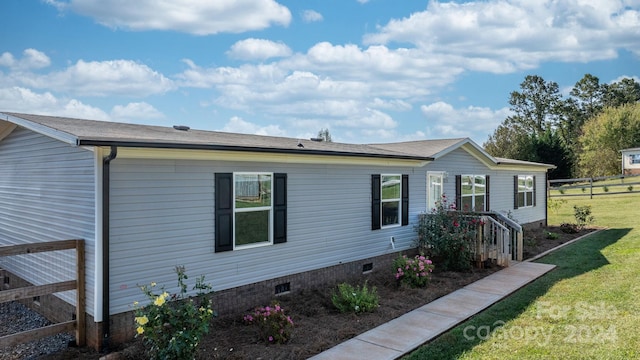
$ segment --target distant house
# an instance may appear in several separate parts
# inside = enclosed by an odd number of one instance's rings
[[[0,246],[78,238],[86,240],[86,285],[87,343],[98,348],[106,341],[121,342],[133,337],[131,304],[144,299],[138,285],[152,283],[175,285],[174,265],[184,265],[188,274],[204,274],[216,292],[216,308],[221,311],[250,308],[278,294],[337,279],[387,268],[398,252],[413,249],[417,216],[432,209],[445,193],[459,208],[508,214],[524,226],[546,225],[546,177],[549,165],[493,157],[468,138],[363,145],[193,130],[183,126],[167,127],[137,125],[15,113],[0,113]],[[51,266],[45,261],[30,264],[19,259],[0,259],[0,268],[25,281],[36,285],[74,267],[70,266]],[[74,303],[74,297],[62,292],[57,298],[64,304]]]
[[[622,156],[622,175],[640,175],[640,147],[632,148],[621,150]]]

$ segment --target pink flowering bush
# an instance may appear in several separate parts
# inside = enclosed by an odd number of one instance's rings
[[[292,319],[284,313],[284,310],[276,301],[269,306],[256,308],[253,313],[245,315],[243,318],[245,324],[258,326],[260,338],[269,344],[276,343],[285,343],[290,339],[292,330],[294,326]]]
[[[401,255],[395,260],[393,264],[395,271],[395,278],[402,284],[412,287],[425,287],[429,283],[434,266],[431,261],[423,255],[416,255],[415,258],[409,258],[405,255]]]
[[[446,270],[461,271],[469,270],[472,264],[473,246],[484,224],[480,215],[476,213],[458,211],[454,203],[449,203],[445,194],[430,213],[421,214],[415,229],[418,235],[416,244],[420,251],[438,261],[439,268]]]

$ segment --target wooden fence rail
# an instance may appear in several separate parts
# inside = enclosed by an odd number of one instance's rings
[[[0,291],[0,303],[24,299],[76,289],[76,319],[47,326],[0,337],[0,348],[28,342],[59,333],[75,330],[75,338],[77,346],[84,346],[85,341],[85,259],[84,240],[63,240],[50,242],[4,246],[0,246],[0,257],[73,249],[76,249],[76,279],[74,280],[18,288]]]
[[[617,175],[615,176],[584,178],[562,179],[548,180],[548,198],[568,196],[588,196],[591,198],[595,196],[609,195],[640,192],[640,175]],[[611,180],[620,180],[620,183],[606,182]],[[580,188],[581,192],[566,192]],[[602,189],[602,192],[594,193],[594,189]],[[617,191],[609,191],[609,189],[617,189],[623,188]],[[558,191],[558,194],[552,194],[551,191]]]

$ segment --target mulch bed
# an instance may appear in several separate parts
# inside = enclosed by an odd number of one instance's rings
[[[380,306],[375,312],[357,315],[339,313],[331,304],[331,296],[334,290],[333,286],[303,290],[294,294],[278,297],[279,303],[293,319],[295,326],[291,340],[285,345],[266,345],[258,340],[258,335],[254,327],[245,325],[242,320],[243,313],[219,317],[213,320],[211,331],[200,344],[198,359],[304,359],[319,353],[370,329],[375,327],[499,270],[497,266],[465,272],[448,272],[438,271],[436,265],[430,285],[425,289],[411,289],[398,286],[391,272],[380,271],[369,274],[363,280],[367,281],[369,286],[376,286],[380,299]],[[524,258],[526,259],[593,231],[595,229],[585,229],[575,234],[567,234],[562,232],[558,226],[526,231],[524,242]],[[70,348],[42,358],[54,360],[63,359],[98,359],[102,355],[90,350]],[[119,352],[110,356],[112,358],[127,359],[146,359],[141,341],[135,340],[121,347]],[[558,234],[558,239],[548,239],[546,231]]]

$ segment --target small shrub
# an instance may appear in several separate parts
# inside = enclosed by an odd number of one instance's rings
[[[560,226],[561,230],[565,233],[571,234],[579,232],[579,230],[576,224],[566,223],[562,223]]]
[[[582,193],[585,193],[586,192],[586,188],[582,187],[581,189]]]
[[[277,343],[281,344],[286,343],[290,339],[294,324],[290,316],[287,316],[284,312],[284,310],[276,301],[269,306],[256,308],[253,313],[245,315],[243,318],[245,324],[258,326],[260,338],[268,344]]]
[[[136,336],[143,336],[145,345],[149,347],[148,352],[149,357],[155,359],[193,359],[196,353],[199,341],[208,331],[209,322],[214,315],[211,301],[207,294],[211,292],[211,286],[204,283],[204,276],[197,278],[193,290],[197,290],[197,296],[188,298],[187,293],[187,286],[184,281],[188,278],[183,267],[179,266],[176,269],[180,293],[170,294],[161,287],[159,291],[155,291],[156,283],[139,287],[150,301],[148,305],[140,308],[138,302],[134,302],[135,312]]]
[[[342,313],[352,312],[357,313],[370,312],[375,310],[379,305],[379,299],[376,287],[369,288],[366,283],[362,286],[354,287],[347,283],[342,283],[338,285],[337,291],[334,292],[331,299],[334,306]]]
[[[574,205],[574,215],[576,222],[576,224],[578,231],[582,230],[585,226],[593,222],[595,218],[591,214],[591,205],[580,206]]]
[[[562,195],[566,194],[565,193],[565,189],[563,188],[558,188],[559,193]]]
[[[605,193],[609,192],[609,187],[608,186],[604,186],[603,189],[603,190]]]
[[[559,234],[552,232],[548,232],[548,230],[545,234],[547,239],[556,240],[559,238]]]
[[[628,191],[631,192],[633,191],[633,186],[631,185],[630,184],[627,188]]]
[[[405,255],[401,255],[394,261],[393,265],[395,273],[395,278],[402,284],[412,287],[423,287],[427,286],[431,278],[431,274],[434,267],[431,260],[423,255],[417,255],[412,260]]]
[[[547,202],[547,208],[552,211],[556,214],[558,214],[558,212],[562,206],[563,205],[567,203],[567,199],[557,199],[549,198]]]

